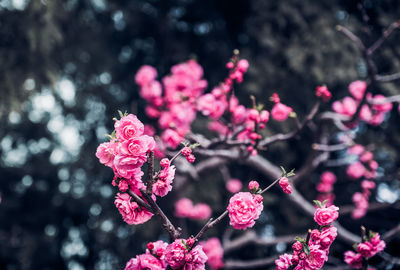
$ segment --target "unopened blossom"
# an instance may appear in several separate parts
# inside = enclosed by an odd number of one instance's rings
[[[330,224],[338,218],[339,214],[338,211],[339,209],[340,208],[333,205],[332,205],[328,207],[317,208],[315,214],[314,213],[314,218],[315,222],[322,226],[328,225]]]
[[[245,229],[253,227],[256,219],[258,219],[263,209],[263,205],[262,202],[258,202],[251,193],[247,192],[240,192],[231,197],[227,209],[229,214],[230,220],[230,224],[236,229]]]
[[[258,190],[259,188],[259,183],[256,181],[250,181],[248,185],[249,190]]]
[[[221,268],[224,266],[223,259],[224,250],[223,249],[221,243],[219,239],[215,237],[211,238],[206,241],[202,241],[199,243],[202,247],[204,251],[208,258],[207,263],[210,267],[212,270],[216,270]]]
[[[291,194],[292,190],[292,188],[287,177],[281,177],[279,181],[279,184],[283,191],[288,194]]]
[[[115,204],[123,218],[125,222],[129,224],[130,225],[135,224],[140,224],[144,223],[150,219],[153,215],[154,214],[150,213],[147,209],[144,209],[138,205],[134,200],[133,202],[129,194],[125,193],[118,193],[115,200]]]
[[[189,163],[193,163],[195,161],[196,157],[192,154],[191,154],[187,156],[186,159]]]
[[[292,108],[281,103],[276,103],[273,107],[271,111],[271,116],[274,120],[279,121],[284,121],[288,118],[290,114],[293,110]]]
[[[232,193],[235,193],[239,192],[242,188],[242,182],[238,179],[234,179],[234,178],[227,181],[226,186],[227,190]]]
[[[324,102],[328,102],[332,96],[332,95],[328,89],[325,85],[321,86],[317,86],[315,94],[317,95],[315,96],[322,98],[322,99]]]

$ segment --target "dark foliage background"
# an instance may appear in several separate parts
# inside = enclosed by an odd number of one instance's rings
[[[145,225],[133,227],[124,224],[113,204],[112,171],[99,164],[94,155],[97,145],[104,140],[104,134],[110,131],[117,109],[130,111],[145,119],[143,102],[138,98],[138,89],[133,80],[134,74],[142,64],[154,65],[164,76],[173,64],[195,57],[203,67],[210,86],[222,81],[226,73],[224,66],[236,47],[252,65],[237,93],[243,103],[250,104],[249,93],[268,104],[267,98],[275,91],[301,116],[311,108],[315,86],[326,83],[336,99],[345,96],[349,82],[366,76],[366,68],[355,46],[334,29],[337,24],[345,25],[369,42],[375,40],[386,26],[400,17],[400,2],[395,0],[346,1],[282,0],[278,1],[204,0],[147,1],[135,0],[0,0],[0,230],[0,269],[121,269],[127,260],[143,250],[145,242],[168,237],[158,229],[156,218]],[[359,129],[361,143],[371,144],[378,152],[378,160],[384,175],[374,197],[381,201],[396,201],[400,195],[398,176],[400,140],[398,115],[394,113],[381,127]],[[304,232],[311,220],[283,200],[281,192],[273,191],[266,200],[266,211],[257,228],[262,237]],[[204,177],[204,182],[188,188],[184,193],[213,205],[216,211],[222,210],[228,197],[219,173],[215,171]],[[277,163],[299,168],[312,140],[305,134],[303,141],[292,140],[287,144],[277,144],[265,154]],[[380,232],[399,223],[399,210],[373,212],[360,221],[354,222],[345,216],[341,221],[355,233],[361,223]],[[395,34],[385,46],[378,51],[375,59],[381,74],[400,72],[400,34]],[[231,255],[245,259],[279,254],[286,246],[280,246],[254,252],[253,248]],[[337,170],[341,179],[336,188],[348,190],[339,196],[343,204],[351,204],[351,196],[360,186],[343,185],[346,180],[342,170]],[[299,188],[310,200],[315,198],[314,185],[319,178],[316,173]],[[231,174],[246,181],[258,175],[234,165]],[[399,82],[383,85],[375,91],[390,96],[399,92]],[[362,14],[357,7],[362,2],[370,19],[367,25],[362,21]],[[270,133],[288,130],[290,126],[270,124]],[[341,260],[343,251],[350,248],[338,243],[333,252]],[[189,222],[183,225],[193,234],[202,224]],[[160,200],[167,212],[172,213],[172,199]],[[387,251],[400,250],[396,241]],[[212,234],[225,230],[223,225]]]

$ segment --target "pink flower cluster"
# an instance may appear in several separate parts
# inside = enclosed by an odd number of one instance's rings
[[[152,192],[156,195],[162,197],[168,194],[168,192],[172,190],[172,185],[171,185],[174,179],[176,169],[174,165],[170,166],[170,161],[166,158],[165,158],[160,161],[160,164],[163,168],[158,173],[156,177],[157,180],[153,184],[152,188]]]
[[[201,245],[197,245],[194,247],[192,247],[194,243],[191,243],[190,238],[188,240],[180,239],[175,240],[174,242],[168,245],[165,251],[165,258],[167,263],[172,269],[193,270],[205,270],[205,264],[208,258],[206,254],[205,254]]]
[[[345,259],[344,260],[349,266],[355,269],[362,269],[362,264],[363,258],[367,259],[372,257],[381,252],[385,249],[386,245],[384,241],[380,239],[379,233],[374,233],[370,232],[369,239],[366,239],[366,241],[362,242],[357,245],[356,252],[350,251],[346,251],[344,254]]]
[[[377,173],[376,171],[378,168],[378,164],[374,159],[373,161],[374,156],[372,152],[366,150],[362,145],[357,144],[348,149],[349,154],[357,157],[357,161],[351,164],[347,167],[346,172],[349,177],[353,179],[358,179],[364,177],[369,179],[376,178]]]
[[[305,239],[297,237],[297,241],[292,246],[292,254],[286,254],[280,255],[279,259],[275,260],[276,270],[286,270],[290,268],[297,270],[312,270],[321,269],[326,261],[328,260],[329,250],[330,247],[337,236],[337,228],[329,224],[337,218],[337,209],[323,207],[317,209],[314,218],[319,225],[324,224],[321,228],[312,230],[309,236]],[[323,212],[317,211],[324,208]]]
[[[219,239],[215,237],[214,237],[212,238],[211,238],[206,241],[201,241],[199,244],[203,247],[203,251],[204,251],[208,258],[207,263],[210,266],[211,270],[216,270],[221,268],[224,266],[223,259],[224,250],[223,249],[221,243]]]
[[[199,203],[195,205],[193,203],[190,199],[186,198],[182,198],[175,203],[175,216],[181,218],[189,218],[195,220],[202,220],[209,219],[211,215],[212,211],[209,205],[208,205],[204,203]]]
[[[329,206],[333,204],[335,196],[333,193],[333,186],[336,181],[336,175],[329,171],[326,171],[321,174],[321,180],[316,187],[317,191],[321,193],[317,196],[319,201],[323,201],[327,200],[327,201],[326,205]]]
[[[357,144],[352,147],[348,149],[348,153],[357,157],[357,161],[351,164],[347,167],[346,171],[349,177],[353,179],[358,179],[362,177],[366,178],[361,182],[362,192],[357,192],[353,195],[352,199],[356,207],[351,214],[354,219],[359,219],[365,215],[369,206],[368,200],[372,189],[374,189],[376,186],[375,182],[368,180],[375,178],[377,174],[376,170],[378,169],[378,163],[374,160],[374,156],[372,152],[366,150],[362,145]]]
[[[157,118],[159,126],[163,132],[160,139],[168,146],[175,149],[183,139],[185,134],[190,131],[190,126],[196,115],[196,100],[200,97],[207,85],[207,81],[202,79],[203,73],[202,67],[194,60],[190,60],[186,62],[176,65],[171,68],[171,75],[165,76],[162,80],[162,84],[156,80],[157,72],[153,67],[147,66],[143,66],[136,74],[135,79],[140,88],[141,97],[145,99],[148,103],[146,110],[146,114],[151,118]]]
[[[369,206],[369,202],[368,202],[371,192],[370,190],[374,189],[376,186],[375,182],[374,182],[370,180],[363,180],[361,184],[362,190],[363,190],[361,193],[359,192],[354,193],[352,199],[356,207],[352,212],[352,216],[354,219],[358,219],[364,216],[366,213]]]
[[[240,192],[232,196],[229,202],[227,209],[228,213],[229,213],[230,223],[235,229],[244,229],[250,228],[254,226],[255,222],[259,217],[263,209],[263,197],[258,194],[254,195],[249,192]]]
[[[165,251],[168,244],[162,241],[156,241],[147,245],[146,253],[144,254],[138,255],[134,258],[130,259],[125,266],[125,270],[145,270],[149,269],[154,270],[162,270],[167,268],[167,264],[165,258]]]
[[[291,112],[292,114],[293,109],[290,107],[280,102],[280,99],[277,93],[273,93],[272,97],[270,99],[275,103],[271,111],[271,116],[274,120],[279,121],[285,121],[289,116]]]
[[[144,125],[134,114],[121,116],[121,119],[116,121],[114,127],[116,128],[110,141],[100,144],[96,151],[96,155],[101,163],[113,169],[115,176],[112,184],[117,187],[123,192],[130,190],[141,197],[140,189],[145,187],[141,179],[143,173],[141,169],[142,165],[147,161],[147,154],[155,148],[155,142],[152,136],[144,135]],[[134,202],[128,194],[117,194],[115,204],[122,216],[125,222],[129,224],[138,224],[143,223],[150,219],[152,215],[148,210],[144,209]]]
[[[385,97],[382,95],[378,95],[372,96],[369,92],[366,97],[366,99],[369,104],[364,104],[361,108],[359,116],[360,120],[372,125],[378,125],[382,123],[385,118],[386,113],[392,109],[392,103],[388,102],[385,102]],[[364,96],[364,94],[367,88],[367,84],[363,81],[358,81],[351,82],[348,88],[350,93],[354,97],[347,96],[341,101],[335,101],[332,105],[333,110],[337,113],[351,117],[355,114],[359,103],[360,103]]]
[[[293,189],[291,186],[287,177],[281,177],[279,181],[279,184],[283,191],[288,194],[291,194]]]

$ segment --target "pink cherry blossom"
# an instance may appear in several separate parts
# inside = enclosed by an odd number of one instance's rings
[[[271,112],[271,116],[274,120],[279,121],[285,121],[293,110],[292,108],[285,105],[281,103],[276,103],[272,109]]]
[[[279,181],[279,184],[283,191],[288,194],[291,194],[292,190],[292,188],[287,177],[281,177]]]
[[[386,98],[385,96],[381,95],[375,95],[372,99],[372,106],[375,111],[380,112],[384,112],[382,113],[388,112],[391,110],[393,106],[391,102],[385,102]],[[376,104],[377,103],[379,104]]]
[[[290,267],[291,263],[292,255],[288,254],[285,253],[285,254],[279,256],[279,259],[275,260],[276,270],[286,270]]]
[[[96,151],[96,157],[99,159],[100,163],[112,168],[114,167],[113,164],[117,149],[118,144],[114,142],[106,142],[99,145]]]
[[[330,224],[338,218],[339,214],[338,211],[339,209],[340,208],[333,205],[332,205],[328,207],[317,208],[315,214],[314,213],[314,218],[315,222],[322,226],[328,225]]]
[[[333,185],[336,181],[336,177],[334,173],[333,175],[333,173],[329,171],[326,171],[321,174],[321,181],[324,183]]]
[[[372,256],[373,248],[373,246],[368,242],[362,242],[364,243],[359,243],[357,247],[357,251],[364,257],[368,258]]]
[[[310,245],[310,252],[306,259],[302,261],[298,264],[304,268],[302,269],[321,269],[325,262],[328,258],[325,251],[321,250],[319,246],[317,245]]]
[[[142,209],[136,202],[132,201],[130,195],[126,193],[117,193],[116,199],[115,200],[115,204],[123,218],[125,222],[129,224],[130,225],[135,224],[140,224],[144,223],[150,219],[153,215],[152,213],[145,209]]]
[[[184,218],[190,216],[190,214],[193,208],[193,204],[191,200],[187,198],[182,198],[175,203],[175,216],[177,217]]]
[[[142,85],[144,85],[154,80],[157,76],[157,72],[155,68],[151,66],[147,65],[143,65],[138,71],[135,76],[135,80],[137,84]]]
[[[242,188],[242,182],[238,179],[231,179],[226,183],[226,187],[228,191],[232,193],[236,193],[240,191]]]
[[[129,115],[122,117],[120,120],[116,121],[114,125],[116,133],[116,136],[119,141],[122,141],[132,139],[130,138],[141,136],[144,132],[144,126],[142,122],[134,115],[133,114],[129,114]]]
[[[366,170],[362,163],[358,162],[354,162],[347,167],[346,172],[348,176],[354,179],[357,179],[363,176]]]
[[[348,153],[352,155],[360,155],[364,152],[365,148],[361,145],[359,144],[357,144],[353,146],[348,149]]]
[[[157,258],[150,254],[142,254],[137,256],[135,257],[137,258],[132,258],[132,259],[128,261],[125,267],[125,270],[163,270],[166,268],[161,261]]]
[[[193,207],[191,212],[189,216],[191,219],[200,220],[205,220],[210,218],[212,211],[209,205],[208,205],[204,203],[198,203]]]
[[[187,242],[183,239],[177,239],[172,243],[168,245],[165,251],[165,257],[168,264],[172,269],[195,270],[205,270],[205,264],[207,260],[207,256],[204,252],[201,245],[198,245],[189,251],[186,248],[184,244]]]
[[[386,245],[386,244],[382,239],[381,241],[379,233],[375,233],[375,234],[372,238],[371,236],[370,242],[373,247],[373,249],[372,256],[373,256],[378,253],[379,253],[385,249]]]
[[[223,259],[224,250],[223,249],[221,243],[219,239],[215,237],[211,238],[206,241],[202,241],[199,243],[203,248],[204,253],[208,256],[207,264],[210,266],[211,270],[216,270],[221,268],[224,266]]]
[[[163,133],[161,137],[163,142],[165,143],[172,148],[176,148],[183,140],[183,135],[182,137],[179,133],[172,129],[166,129]]]
[[[366,82],[359,80],[358,80],[349,84],[348,88],[351,95],[357,100],[361,100],[363,97],[367,86]]]
[[[346,251],[344,254],[345,258],[344,261],[353,268],[356,269],[361,269],[362,265],[362,258],[361,254],[357,254],[352,251]]]
[[[236,229],[245,229],[253,227],[256,219],[258,219],[263,209],[263,203],[257,202],[252,194],[248,192],[240,192],[231,197],[227,209],[229,214],[230,220],[230,224]]]

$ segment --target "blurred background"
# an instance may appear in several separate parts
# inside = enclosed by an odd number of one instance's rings
[[[295,0],[266,1],[224,0],[170,0],[0,0],[0,269],[122,269],[128,259],[144,251],[146,241],[168,238],[154,218],[147,225],[129,226],[123,222],[113,203],[115,191],[111,185],[113,172],[99,163],[95,156],[96,146],[105,140],[104,134],[110,133],[118,109],[138,114],[139,118],[147,121],[133,76],[142,64],[154,65],[162,76],[168,74],[171,65],[195,57],[203,67],[210,87],[223,80],[227,74],[225,64],[237,48],[250,63],[250,69],[236,93],[244,104],[250,105],[249,94],[254,94],[260,102],[266,102],[274,91],[301,116],[309,110],[314,100],[314,90],[317,85],[327,84],[335,100],[347,95],[347,85],[353,80],[366,78],[366,67],[357,48],[334,28],[339,24],[344,25],[368,42],[374,41],[389,24],[399,19],[400,2],[396,0],[369,0],[363,1],[333,0],[329,1]],[[393,113],[380,127],[359,127],[360,143],[373,145],[381,171],[378,187],[372,198],[381,202],[396,202],[399,197],[399,153],[400,145],[399,114]],[[273,207],[267,208],[256,228],[261,237],[304,232],[312,221],[290,205],[276,203],[283,195],[275,189],[267,199]],[[188,188],[184,193],[196,200],[209,203],[218,214],[224,207],[228,198],[220,173],[216,172],[204,178],[205,184]],[[343,224],[357,234],[360,223],[378,231],[390,228],[399,223],[399,210],[387,210],[370,213],[361,220],[343,219]],[[380,74],[400,72],[400,34],[396,33],[374,56]],[[298,167],[307,151],[306,144],[292,141],[285,145],[278,144],[267,156],[277,162]],[[270,256],[286,250],[285,244],[258,250],[243,250],[234,256],[244,258]],[[316,197],[315,186],[319,177],[317,172],[300,189],[310,201]],[[246,182],[258,175],[233,165],[231,175]],[[383,85],[375,92],[387,95],[399,94],[399,81]],[[359,187],[359,183],[341,195],[341,204],[351,204],[351,196]],[[338,243],[333,251],[340,260],[349,247]],[[172,201],[168,197],[160,202],[168,214],[173,212]],[[196,232],[202,223],[187,222],[188,231]],[[284,125],[271,125],[271,133],[289,129]],[[363,21],[359,3],[364,5],[368,23]],[[400,250],[399,242],[394,242],[387,251]],[[217,235],[225,229],[222,225],[212,234]],[[337,169],[337,175],[344,175],[343,170]]]

